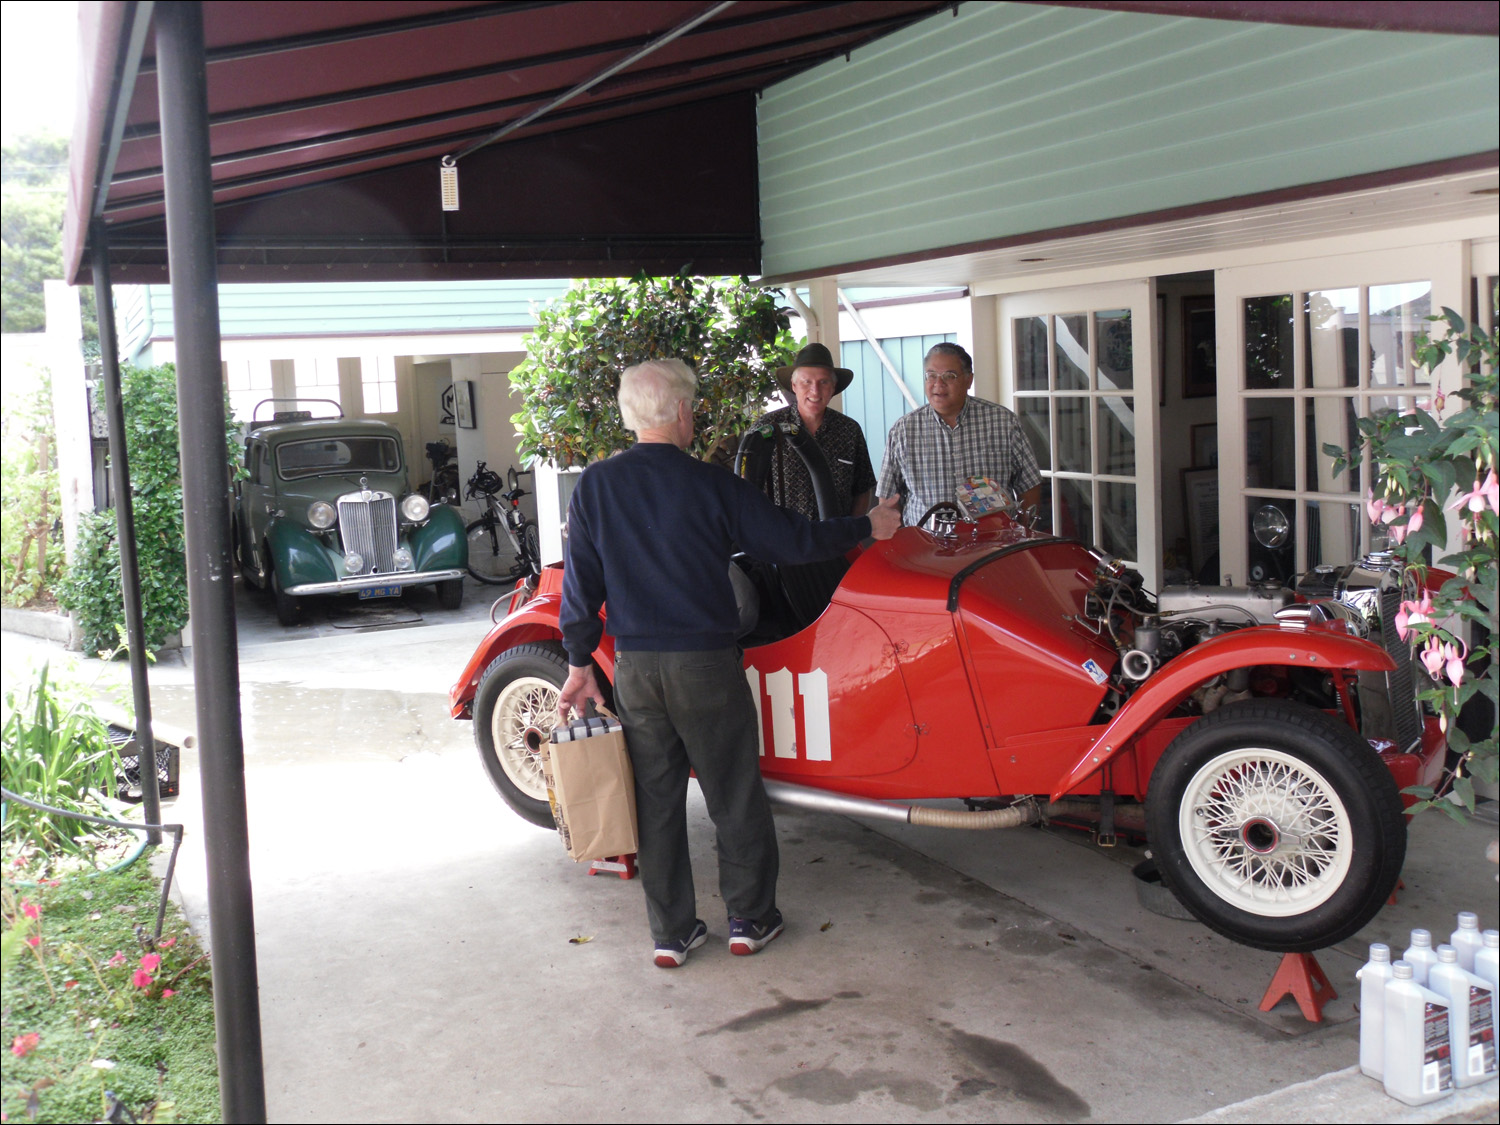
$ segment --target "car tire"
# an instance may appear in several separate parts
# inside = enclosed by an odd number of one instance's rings
[[[568,672],[568,660],[560,642],[550,641],[520,645],[499,655],[484,672],[472,708],[476,745],[487,775],[504,801],[521,817],[541,827],[556,828],[544,784],[539,742],[548,739],[557,719],[557,701]]]
[[[285,628],[299,624],[302,618],[302,608],[299,598],[285,593],[278,574],[273,566],[270,570],[269,584],[278,623]]]
[[[1225,706],[1184,730],[1169,746],[1152,773],[1147,798],[1148,837],[1165,884],[1197,919],[1235,942],[1278,952],[1309,952],[1335,944],[1361,930],[1386,903],[1400,875],[1406,849],[1406,826],[1399,792],[1388,769],[1362,737],[1345,723],[1306,705],[1282,700],[1255,700]]]
[[[462,605],[464,590],[464,583],[462,578],[456,578],[436,583],[436,590],[437,598],[440,608],[446,610],[458,610]]]

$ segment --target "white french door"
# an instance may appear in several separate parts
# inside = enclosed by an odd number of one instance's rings
[[[1002,400],[1019,416],[1043,473],[1041,528],[1087,542],[1139,569],[1149,589],[1159,588],[1161,559],[1160,478],[1157,421],[1158,398],[1154,282],[1145,280],[1028,293],[997,298]]]

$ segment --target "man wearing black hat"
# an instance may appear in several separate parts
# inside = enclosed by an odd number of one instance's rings
[[[876,480],[862,429],[856,421],[829,407],[829,401],[852,383],[853,371],[835,366],[829,349],[819,342],[803,347],[791,366],[779,368],[775,374],[790,405],[767,414],[758,424],[799,423],[822,449],[833,479],[836,510],[825,514],[828,518],[863,515],[869,510]],[[783,442],[777,443],[764,489],[775,504],[817,520],[826,516],[818,511],[812,482],[800,456]]]

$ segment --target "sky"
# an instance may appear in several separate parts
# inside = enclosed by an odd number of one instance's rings
[[[0,0],[0,133],[7,142],[17,135],[42,128],[65,136],[72,134],[77,47],[77,4],[71,0],[40,2],[33,0]]]

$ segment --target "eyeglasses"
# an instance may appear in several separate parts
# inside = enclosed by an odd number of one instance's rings
[[[951,385],[964,377],[964,372],[924,372],[925,382],[929,384],[940,383]]]

